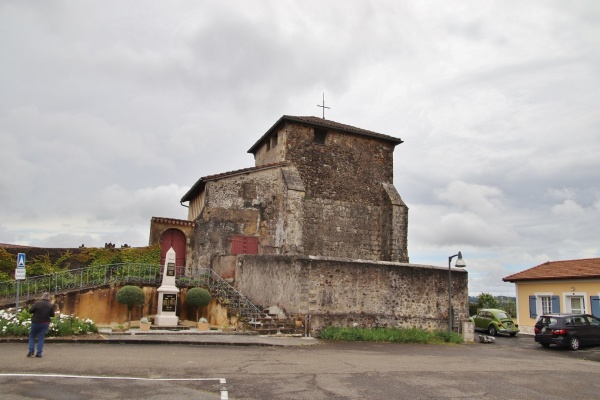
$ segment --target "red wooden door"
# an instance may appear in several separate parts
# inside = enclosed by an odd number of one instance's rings
[[[164,265],[166,254],[171,247],[173,248],[176,254],[176,266],[178,270],[185,268],[186,252],[186,239],[184,234],[180,230],[171,228],[165,231],[161,236],[160,242],[161,246],[161,266],[165,266]]]

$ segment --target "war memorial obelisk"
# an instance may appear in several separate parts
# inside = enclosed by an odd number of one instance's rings
[[[172,246],[166,254],[161,287],[157,289],[159,295],[158,298],[158,306],[157,313],[154,319],[154,326],[176,327],[178,324],[178,317],[176,316],[177,296],[179,290],[175,285],[175,266],[176,254]]]

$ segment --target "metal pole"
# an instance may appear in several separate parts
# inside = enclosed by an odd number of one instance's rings
[[[452,321],[453,317],[452,313],[451,296],[451,261],[454,257],[458,257],[456,264],[456,268],[464,268],[466,265],[462,257],[462,253],[459,251],[457,254],[453,255],[448,258],[448,303],[449,308],[448,313],[449,311],[448,322],[448,330],[451,334],[452,330]]]
[[[18,315],[19,309],[19,300],[20,284],[20,280],[17,280],[16,293],[16,311],[15,315]]]
[[[448,304],[449,308],[448,325],[448,332],[452,333],[452,317],[451,296],[451,262],[452,258],[456,256],[455,254],[454,256],[450,256],[448,259],[448,267],[449,271],[448,274]]]

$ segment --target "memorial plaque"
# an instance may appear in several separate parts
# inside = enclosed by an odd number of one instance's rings
[[[162,311],[167,312],[175,312],[176,310],[176,303],[177,295],[175,294],[169,294],[165,293],[164,295],[163,293],[163,300]]]
[[[167,268],[167,276],[175,276],[175,263],[168,263]]]

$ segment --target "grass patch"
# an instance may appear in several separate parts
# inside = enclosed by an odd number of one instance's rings
[[[320,332],[320,339],[339,341],[385,342],[400,343],[423,343],[430,344],[453,343],[460,344],[464,343],[462,335],[442,330],[429,331],[413,328],[365,328],[343,327],[326,327]]]

